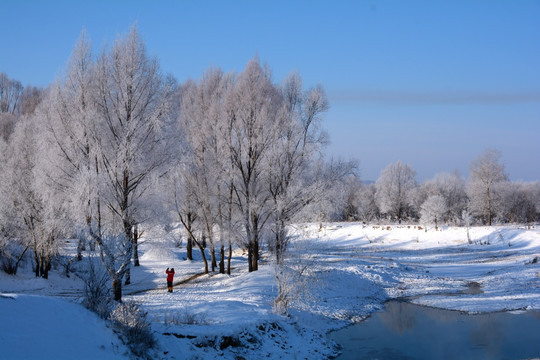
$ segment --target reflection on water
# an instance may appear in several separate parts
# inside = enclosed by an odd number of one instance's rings
[[[518,314],[506,313],[495,313],[476,315],[469,315],[459,312],[429,308],[398,301],[387,302],[384,312],[375,313],[367,320],[330,334],[329,337],[342,346],[342,354],[338,359],[342,360],[349,359],[523,359],[540,357],[540,313],[531,311]]]

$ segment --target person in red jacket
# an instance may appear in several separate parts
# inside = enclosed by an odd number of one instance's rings
[[[167,278],[167,282],[168,292],[172,293],[173,291],[173,278],[175,273],[174,268],[171,268],[170,271],[168,267],[166,270]]]

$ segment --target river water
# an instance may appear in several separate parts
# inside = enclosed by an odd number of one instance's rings
[[[521,359],[540,358],[540,312],[534,311],[515,313],[503,312],[473,315],[455,311],[435,309],[398,301],[390,301],[385,304],[385,311],[375,313],[364,321],[332,333],[328,336],[342,346],[342,354],[338,360],[359,359]]]

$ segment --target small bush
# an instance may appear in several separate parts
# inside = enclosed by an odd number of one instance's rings
[[[183,311],[169,312],[164,314],[163,323],[169,325],[205,325],[209,324],[206,313],[191,313],[186,310],[181,310]]]
[[[28,248],[20,244],[15,241],[4,243],[1,241],[6,239],[0,239],[0,264],[2,270],[8,274],[12,275],[16,275],[18,269],[21,262],[23,261]]]
[[[16,263],[13,258],[9,257],[5,257],[0,254],[0,257],[1,267],[4,272],[11,275],[15,275],[17,270]]]
[[[139,358],[149,358],[148,354],[148,350],[154,347],[156,343],[153,332],[151,330],[151,324],[147,317],[149,315],[133,302],[126,302],[124,303],[119,303],[111,313],[110,318],[115,328],[120,334],[126,345],[129,347],[133,354]]]
[[[80,276],[84,283],[83,298],[83,305],[88,309],[92,311],[102,318],[108,318],[113,307],[113,303],[109,281],[110,279],[107,273],[101,267],[97,268],[94,259],[90,258],[89,263],[88,271],[78,276]]]

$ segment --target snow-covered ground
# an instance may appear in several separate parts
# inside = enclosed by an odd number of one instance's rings
[[[507,310],[540,309],[540,230],[523,227],[472,227],[468,244],[466,228],[419,229],[412,225],[373,226],[354,223],[325,224],[322,230],[315,224],[298,225],[294,229],[296,235],[295,242],[307,257],[306,264],[312,269],[307,288],[290,310],[290,317],[277,316],[271,309],[277,290],[273,267],[270,261],[262,261],[258,272],[247,273],[247,260],[240,250],[235,251],[232,276],[216,274],[198,276],[203,270],[201,259],[187,262],[185,248],[176,248],[174,237],[162,231],[148,231],[141,248],[141,266],[132,270],[132,284],[124,287],[124,299],[138,302],[148,313],[159,344],[151,357],[165,359],[201,359],[326,358],[337,354],[335,345],[325,337],[329,331],[363,319],[374,311],[382,308],[385,301],[391,298],[405,298],[414,303],[475,313]],[[52,273],[49,280],[35,279],[28,269],[22,269],[17,277],[0,273],[0,358],[31,358],[32,351],[59,359],[74,357],[67,355],[73,347],[83,354],[100,354],[99,358],[125,358],[126,350],[102,321],[79,305],[67,302],[78,298],[83,284],[75,277],[65,278],[60,271]],[[165,271],[168,266],[176,269],[175,283],[190,281],[176,285],[172,295],[165,290]],[[44,323],[53,330],[43,332]],[[69,325],[70,319],[83,320]],[[91,335],[97,330],[101,337]],[[28,339],[41,339],[36,343]]]

